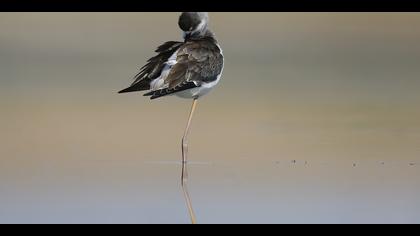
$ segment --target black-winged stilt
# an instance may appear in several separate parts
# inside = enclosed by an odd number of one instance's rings
[[[203,12],[184,12],[179,17],[178,24],[183,32],[184,42],[170,41],[163,44],[156,49],[157,55],[149,59],[136,76],[131,86],[118,93],[123,93],[148,90],[144,95],[154,99],[164,96],[173,95],[184,98],[193,99],[193,101],[187,124],[182,139],[182,163],[181,184],[186,201],[192,224],[197,223],[189,195],[186,183],[188,178],[187,169],[187,158],[188,150],[187,139],[193,114],[197,105],[197,100],[201,97],[209,92],[220,80],[224,64],[224,59],[221,48],[218,43],[213,33],[209,30],[208,23],[208,14]]]

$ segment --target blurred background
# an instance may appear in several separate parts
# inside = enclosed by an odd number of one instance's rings
[[[190,136],[190,193],[199,223],[420,223],[420,13],[210,13],[211,26],[223,49],[225,57],[224,75],[218,87],[199,101]],[[191,101],[173,97],[150,101],[140,93],[116,94],[132,82],[132,78],[161,42],[182,39],[177,25],[178,13],[0,13],[0,223],[190,223],[180,187],[180,141],[187,119]]]

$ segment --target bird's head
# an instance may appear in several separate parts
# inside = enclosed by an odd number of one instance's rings
[[[192,36],[204,36],[208,29],[208,23],[209,19],[208,14],[207,12],[184,12],[180,15],[179,19],[178,24],[181,29],[184,33],[184,38]]]

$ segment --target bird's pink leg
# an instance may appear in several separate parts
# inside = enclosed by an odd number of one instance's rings
[[[189,131],[193,114],[196,107],[197,101],[197,99],[194,99],[192,105],[190,113],[185,131],[182,140],[182,167],[181,180],[181,184],[184,195],[186,201],[192,224],[196,224],[196,220],[191,201],[188,191],[187,184],[188,176],[187,169],[187,165],[188,143],[187,138]]]

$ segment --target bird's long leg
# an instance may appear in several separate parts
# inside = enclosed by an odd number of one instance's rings
[[[192,105],[187,124],[182,140],[182,167],[181,180],[181,184],[184,195],[187,205],[192,224],[196,224],[196,220],[191,201],[188,191],[187,184],[188,175],[187,170],[187,165],[188,143],[187,138],[189,131],[193,114],[197,104],[197,99],[194,99]]]

